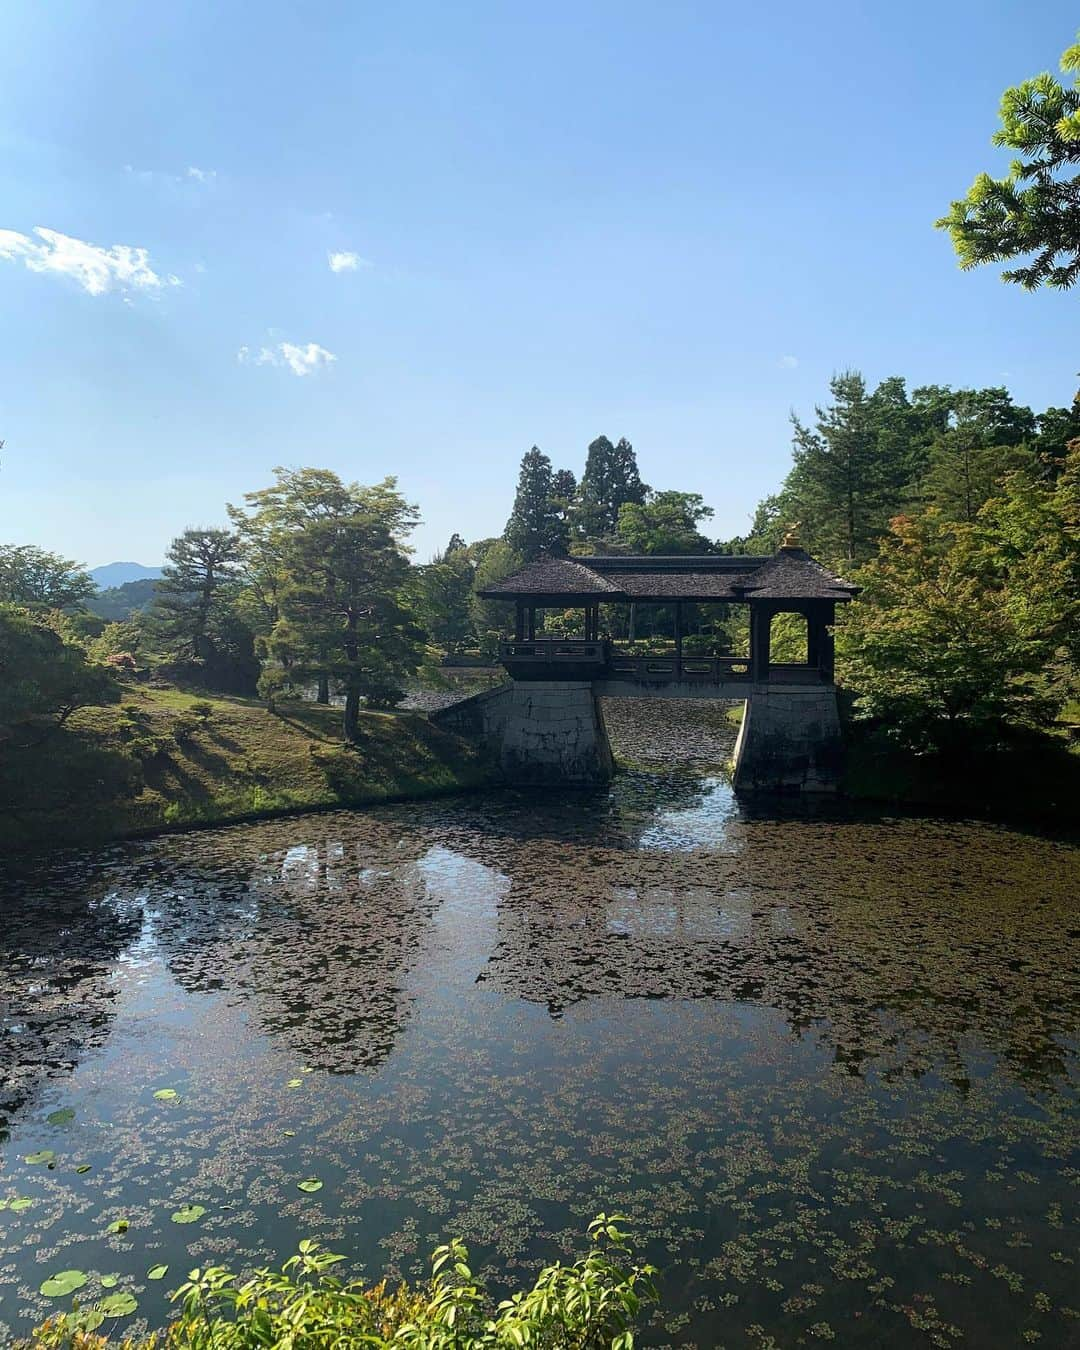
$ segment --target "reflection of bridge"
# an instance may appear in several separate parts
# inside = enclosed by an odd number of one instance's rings
[[[611,757],[596,699],[603,696],[733,699],[746,704],[735,760],[735,787],[825,790],[835,786],[839,728],[833,672],[833,625],[836,604],[849,601],[857,589],[825,569],[789,537],[775,555],[684,557],[602,556],[574,558],[543,557],[481,593],[484,598],[514,601],[514,639],[500,643],[500,658],[513,683],[439,714],[439,721],[481,735],[496,746],[505,772],[519,782],[600,782],[611,773]],[[701,650],[706,639],[697,633],[687,648],[686,620],[721,606],[746,605],[750,640],[745,654]],[[799,615],[806,631],[803,661],[772,661],[772,623],[778,614]],[[644,652],[635,635],[644,606],[671,628],[671,638],[649,641]],[[562,630],[575,621],[581,636],[544,632],[545,614],[555,613]],[[623,630],[623,640],[601,635],[601,605],[606,609],[608,630]]]

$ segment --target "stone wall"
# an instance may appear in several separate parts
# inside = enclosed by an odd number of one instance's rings
[[[432,720],[457,733],[481,739],[491,747],[507,780],[518,785],[588,785],[606,782],[613,774],[612,757],[599,705],[589,682],[554,681],[510,683],[432,714]]]
[[[842,743],[836,693],[834,687],[779,686],[768,683],[755,684],[747,703],[735,751],[733,783],[738,792],[836,792],[841,768]]]

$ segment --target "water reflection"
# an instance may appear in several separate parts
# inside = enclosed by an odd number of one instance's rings
[[[665,1305],[645,1344],[799,1344],[834,1333],[847,1346],[909,1345],[912,1334],[1007,1346],[1033,1325],[1065,1344],[1071,1271],[1060,1261],[1074,1139],[1069,1116],[1077,1028],[1075,903],[1080,851],[1066,843],[953,822],[746,816],[715,776],[626,774],[607,791],[564,798],[509,793],[264,823],[131,845],[9,881],[2,904],[3,1065],[14,1121],[0,1193],[31,1196],[34,1207],[0,1226],[0,1311],[12,1326],[41,1315],[41,1264],[119,1272],[154,1321],[165,1315],[160,1290],[140,1283],[151,1256],[180,1269],[201,1260],[266,1261],[311,1234],[375,1269],[415,1276],[425,1253],[447,1230],[463,1233],[496,1279],[569,1249],[588,1215],[603,1207],[625,1209],[665,1270]],[[177,1202],[205,1204],[207,1219],[190,1231],[167,1219]],[[103,1225],[122,1211],[134,1220],[130,1238],[103,1237]],[[72,1125],[50,1128],[44,1115],[61,1103],[77,1111]],[[23,1162],[43,1146],[59,1155],[53,1173]],[[327,1184],[315,1199],[295,1189],[314,1170]],[[164,1083],[179,1089],[180,1102],[164,1108],[152,1095]]]

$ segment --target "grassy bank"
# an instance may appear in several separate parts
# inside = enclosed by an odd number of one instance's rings
[[[254,700],[188,694],[175,688],[126,687],[122,705],[82,710],[33,749],[4,746],[0,761],[0,851],[59,847],[196,824],[219,823],[295,810],[366,804],[393,798],[425,796],[477,786],[491,778],[490,766],[475,747],[411,714],[363,713],[356,745],[341,744],[340,711],[308,703],[282,704],[274,714]]]

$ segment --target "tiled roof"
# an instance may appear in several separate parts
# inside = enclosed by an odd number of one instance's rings
[[[527,595],[533,594],[579,596],[587,595],[608,596],[618,599],[621,595],[620,587],[589,568],[567,558],[542,556],[513,575],[493,584],[480,593],[484,597]]]
[[[610,556],[579,559],[542,557],[479,593],[484,598],[549,597],[554,600],[592,598],[614,601],[683,600],[689,602],[762,599],[818,599],[849,600],[859,589],[828,571],[803,550],[788,547],[771,556],[716,556],[687,558]]]
[[[761,567],[743,579],[740,589],[747,598],[774,599],[821,598],[825,599],[848,600],[858,591],[857,587],[832,573],[801,549],[783,548],[763,562]]]

